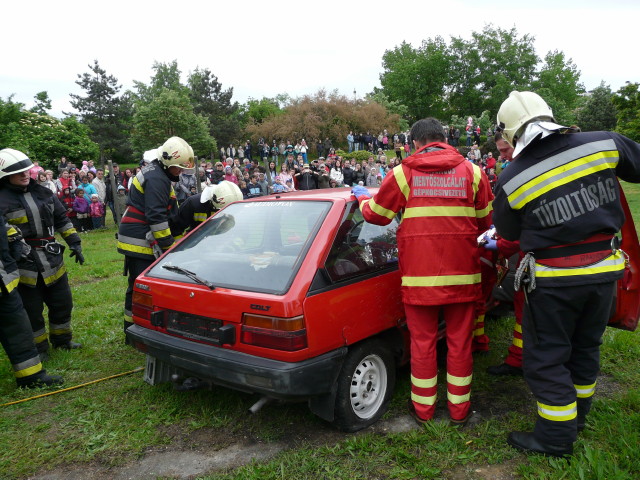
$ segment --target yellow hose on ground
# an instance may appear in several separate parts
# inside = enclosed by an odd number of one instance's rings
[[[75,386],[62,389],[52,392],[50,392],[23,399],[16,401],[5,403],[0,405],[0,407],[4,407],[17,404],[36,399],[41,398],[48,396],[77,389],[93,384],[107,380],[139,372],[144,370],[144,367],[139,367],[133,370],[99,379]]]

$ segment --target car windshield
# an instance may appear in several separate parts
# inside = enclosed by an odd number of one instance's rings
[[[207,281],[213,288],[221,287],[256,292],[283,294],[288,290],[297,271],[331,206],[331,202],[313,201],[265,201],[261,202],[242,202],[232,204],[219,213],[167,254],[149,271],[148,276],[173,280],[185,283],[200,283],[196,280]]]

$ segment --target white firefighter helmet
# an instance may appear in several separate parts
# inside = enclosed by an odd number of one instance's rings
[[[193,150],[185,140],[179,137],[175,136],[168,139],[157,151],[157,157],[159,161],[163,163],[166,167],[175,166],[182,168],[193,168],[194,162]]]
[[[143,155],[143,160],[145,163],[149,163],[156,159],[158,159],[158,152],[160,148],[160,147],[145,151]]]
[[[235,183],[225,180],[216,185],[207,186],[202,192],[200,202],[205,203],[211,200],[216,208],[220,209],[233,202],[243,200],[243,195],[239,187]]]
[[[33,164],[26,154],[14,149],[8,148],[0,150],[0,178],[28,170],[33,166]]]
[[[537,93],[525,91],[524,92],[512,91],[509,96],[502,104],[497,115],[497,123],[502,132],[503,138],[514,148],[518,138],[523,133],[525,125],[533,120],[548,121],[555,122],[552,111],[546,102]]]

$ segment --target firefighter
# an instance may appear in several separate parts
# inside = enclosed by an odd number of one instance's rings
[[[176,240],[197,227],[214,213],[228,204],[243,199],[242,193],[238,186],[232,182],[223,180],[219,184],[207,186],[202,193],[191,196],[179,205],[179,208],[173,210],[170,217],[169,222],[170,229],[173,236]]]
[[[629,182],[640,182],[640,145],[619,134],[610,132],[591,132],[579,133],[556,124],[551,109],[540,96],[532,92],[512,92],[499,109],[497,120],[505,140],[514,147],[515,162],[501,174],[496,189],[494,220],[499,234],[507,240],[519,240],[523,252],[527,252],[516,273],[516,287],[525,288],[526,298],[523,322],[523,359],[524,377],[537,400],[538,412],[533,432],[510,432],[507,443],[518,449],[555,456],[570,455],[579,430],[584,427],[596,386],[601,338],[609,318],[617,280],[622,277],[625,264],[624,253],[618,249],[614,236],[625,222],[616,175]]]
[[[21,236],[15,228],[6,223],[5,217],[0,212],[0,269],[0,327],[0,341],[12,365],[18,387],[24,387],[29,388],[54,385],[63,383],[62,377],[58,376],[48,375],[42,365],[41,360],[34,342],[33,333],[28,316],[23,307],[21,299],[16,289],[20,276],[16,261],[29,252],[30,248],[21,240]]]
[[[124,255],[124,274],[128,276],[128,287],[125,294],[124,315],[124,331],[132,324],[132,296],[135,279],[163,252],[167,250],[175,243],[169,227],[169,218],[171,210],[176,208],[176,196],[171,183],[179,180],[180,169],[193,168],[194,158],[193,150],[186,141],[179,137],[170,137],[157,151],[157,158],[149,163],[134,177],[127,201],[127,208],[124,213],[119,226],[117,248],[119,253]]]
[[[29,169],[33,166],[31,161],[24,153],[8,148],[0,151],[0,204],[9,223],[20,230],[26,243],[31,247],[30,253],[18,262],[20,277],[18,289],[25,309],[30,320],[37,349],[46,358],[50,340],[54,348],[69,350],[80,348],[81,344],[72,341],[71,318],[73,302],[63,258],[64,246],[56,241],[53,233],[58,232],[69,246],[71,257],[75,257],[76,262],[84,263],[80,237],[66,215],[66,209],[49,189],[37,184],[29,175]],[[44,305],[48,306],[49,336],[47,334],[43,312]]]
[[[447,388],[448,408],[453,425],[465,425],[471,416],[470,395],[473,362],[471,350],[475,303],[480,298],[480,271],[477,242],[478,235],[488,229],[490,223],[491,193],[487,179],[479,167],[465,160],[455,148],[446,144],[442,125],[432,117],[416,122],[411,129],[411,138],[417,151],[385,177],[377,194],[371,199],[366,188],[358,186],[351,190],[358,200],[364,217],[369,223],[386,225],[402,210],[403,218],[397,232],[399,263],[402,278],[401,289],[411,341],[411,399],[408,410],[418,423],[425,423],[433,417],[436,404],[437,378],[436,344],[439,312],[443,312],[446,323],[447,351]]]

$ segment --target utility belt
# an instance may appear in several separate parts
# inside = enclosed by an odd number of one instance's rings
[[[620,246],[618,237],[611,234],[596,234],[583,241],[565,245],[551,247],[546,249],[534,251],[533,253],[536,263],[549,267],[568,268],[585,266],[597,263],[603,260],[618,250]]]
[[[55,237],[46,237],[44,238],[25,238],[24,241],[32,248],[38,250],[44,250],[49,253],[56,255],[59,255],[63,253],[65,248],[62,244],[58,243],[55,239]]]

